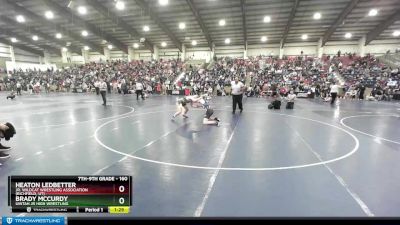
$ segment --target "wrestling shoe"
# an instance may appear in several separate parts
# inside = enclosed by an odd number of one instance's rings
[[[8,151],[12,149],[9,147],[3,146],[0,142],[0,152]]]
[[[10,157],[10,155],[2,152],[0,152],[0,159],[6,159]]]
[[[182,115],[185,119],[190,118],[186,115]]]

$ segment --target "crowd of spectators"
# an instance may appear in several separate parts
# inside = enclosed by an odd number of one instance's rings
[[[32,93],[37,93],[41,91],[50,92],[94,92],[96,87],[100,79],[106,80],[109,89],[114,89],[121,93],[126,93],[134,87],[134,83],[139,80],[151,88],[157,85],[155,84],[167,83],[171,80],[176,79],[177,75],[182,73],[184,69],[184,64],[179,61],[173,60],[154,62],[135,61],[129,62],[118,60],[114,61],[109,61],[102,63],[97,63],[93,62],[88,64],[56,69],[48,69],[47,71],[33,70],[19,70],[9,71],[9,74],[0,81],[1,90],[15,90],[17,85],[20,84],[23,90]]]
[[[230,95],[230,83],[237,76],[247,87],[246,95],[261,97],[276,92],[285,95],[292,89],[296,94],[305,96],[328,97],[330,92],[330,85],[334,82],[339,83],[341,90],[338,97],[348,97],[355,98],[361,94],[364,95],[365,89],[370,88],[368,96],[379,97],[378,100],[387,100],[399,89],[400,77],[399,68],[391,68],[381,63],[374,57],[370,55],[363,57],[345,53],[343,56],[340,52],[334,56],[325,56],[321,58],[307,57],[302,52],[300,56],[279,58],[270,56],[259,56],[246,59],[223,57],[225,58],[216,58],[207,66],[195,66],[184,63],[178,60],[140,61],[134,61],[128,62],[119,60],[100,63],[93,63],[54,70],[50,69],[46,71],[32,70],[23,71],[19,70],[9,71],[8,75],[0,81],[0,90],[16,90],[17,85],[29,93],[50,92],[91,92],[96,89],[99,79],[106,80],[109,92],[125,94],[134,92],[135,83],[139,81],[144,85],[146,91],[164,94],[189,93],[208,93],[212,95]]]

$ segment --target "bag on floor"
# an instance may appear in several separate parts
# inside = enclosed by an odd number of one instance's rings
[[[286,109],[293,109],[294,107],[294,102],[287,102],[286,107]]]

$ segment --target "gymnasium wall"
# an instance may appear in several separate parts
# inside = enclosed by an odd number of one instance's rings
[[[17,48],[14,48],[14,52],[15,60],[16,62],[33,63],[40,63],[40,56],[33,54],[34,53],[27,52]],[[0,43],[0,59],[3,63],[6,61],[11,61],[11,59],[10,46],[5,44]]]
[[[182,53],[177,49],[159,49],[159,58],[164,60],[175,59],[180,58]]]
[[[97,62],[104,61],[102,62],[106,61],[106,57],[103,55],[97,52],[90,52],[89,54],[89,58],[91,62]],[[111,52],[110,55],[111,57]]]
[[[248,46],[247,55],[250,56],[257,56],[261,55],[272,56],[279,56],[280,51],[279,50],[279,44],[264,44],[260,45],[252,45]]]
[[[244,48],[244,46],[216,46],[215,49],[215,56],[218,57],[225,57],[229,56],[230,57],[234,57],[243,58]]]
[[[301,52],[302,50],[304,55],[313,56],[317,56],[317,44],[315,43],[310,42],[306,42],[304,43],[286,43],[284,47],[283,54],[283,55],[288,56],[292,56],[301,55]]]
[[[149,61],[152,59],[152,53],[148,50],[135,50],[134,53],[134,57],[132,57],[136,60],[140,60]]]
[[[283,51],[283,55],[289,56],[293,56],[300,55],[302,50],[305,55],[317,56],[318,52],[318,43],[310,42],[305,43],[288,43],[284,45]],[[342,41],[340,42],[328,42],[323,48],[323,54],[332,55],[336,55],[339,49],[342,53],[349,52],[360,54],[360,50],[358,41]],[[397,48],[400,48],[400,40],[394,41],[372,41],[369,45],[365,46],[365,54],[369,53],[378,56],[384,54],[389,50],[393,53]],[[247,55],[248,56],[270,55],[279,56],[280,51],[279,44],[270,44],[268,45],[258,45],[248,46]],[[243,57],[244,53],[239,51],[244,48],[240,46],[228,46],[230,47],[225,47],[223,51],[216,52],[217,57],[224,56],[228,56]]]
[[[323,54],[330,55],[336,55],[339,50],[340,50],[342,54],[347,53],[345,52],[351,53],[349,52],[359,54],[359,52],[360,54],[358,41],[342,41],[338,42],[327,42],[325,46],[323,48]]]
[[[14,48],[15,61],[18,62],[31,63],[35,63],[39,64],[41,61],[41,57],[32,53],[24,51],[20,49],[16,48]]]
[[[300,55],[302,50],[305,55],[313,56],[317,56],[318,52],[318,42],[300,42],[298,43],[286,43],[283,51],[283,55],[290,56]],[[323,48],[323,54],[335,55],[340,49],[342,53],[349,52],[360,54],[359,40],[353,41],[336,41],[328,42]],[[384,54],[389,50],[393,52],[400,47],[400,39],[394,40],[377,40],[364,47],[365,54],[370,53],[378,56]],[[248,46],[247,52],[247,56],[269,55],[278,56],[280,53],[279,44],[270,44],[266,44],[252,45]],[[214,55],[218,57],[235,57],[244,58],[244,45],[230,45],[228,46],[215,46]],[[186,50],[185,60],[205,60],[207,63],[211,58],[212,53],[208,47],[196,47],[188,46]],[[39,64],[44,62],[43,57],[38,56],[14,47],[15,60],[18,62],[31,63],[37,63]],[[181,53],[176,49],[167,48],[167,49],[159,48],[159,59],[175,59],[181,56]],[[11,61],[10,46],[0,43],[0,68],[7,61]],[[152,53],[148,50],[134,50],[133,59],[148,61],[152,59]],[[115,60],[119,59],[128,60],[128,54],[118,50],[110,50],[110,59]],[[88,60],[97,62],[106,60],[105,56],[99,53],[94,52],[90,52]],[[81,64],[85,61],[82,56],[76,54],[72,54],[71,59],[72,64]],[[62,58],[56,55],[52,55],[50,62],[56,64],[62,64]]]
[[[71,61],[72,63],[81,64],[84,62],[83,56],[75,54],[71,55]]]
[[[10,50],[9,46],[4,44],[0,43],[0,57],[3,58],[10,58]]]
[[[198,47],[194,48],[187,48],[186,51],[186,57],[185,55],[186,60],[206,60],[206,61],[210,59],[211,55],[210,49],[207,47]]]
[[[369,45],[365,46],[365,50],[367,54],[368,53],[375,55],[380,55],[385,54],[389,49],[391,53],[394,53],[397,48],[400,48],[400,39],[396,40],[380,40],[372,41]]]
[[[9,46],[4,44],[0,43],[0,70],[6,68],[6,64],[5,62],[10,60],[10,51]]]
[[[61,63],[62,63],[62,57],[60,55],[52,54],[51,53],[50,62],[51,64],[55,64],[57,65]]]
[[[302,50],[305,55],[317,56],[318,52],[318,43],[314,42],[308,42],[304,43],[286,43],[283,51],[283,55],[292,56],[300,55]],[[338,42],[328,42],[323,48],[323,54],[332,55],[336,55],[339,49],[342,53],[349,52],[360,54],[359,44],[358,41],[342,41]],[[365,47],[365,54],[369,53],[375,55],[380,55],[384,54],[389,50],[394,52],[396,48],[400,48],[400,40],[389,41],[374,41]],[[261,44],[259,45],[252,45],[248,46],[247,55],[248,57],[252,56],[267,55],[279,56],[280,52],[280,44]],[[215,50],[215,55],[218,57],[226,56],[243,58],[244,54],[244,46],[217,46]],[[191,48],[186,50],[186,60],[194,56],[195,59],[202,59],[207,60],[210,56],[210,52],[208,48]]]
[[[127,60],[128,58],[128,54],[124,53],[123,51],[117,50],[110,50],[110,59],[113,60]]]

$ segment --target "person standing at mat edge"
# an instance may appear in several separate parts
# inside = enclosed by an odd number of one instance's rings
[[[331,92],[331,104],[332,106],[335,102],[337,97],[337,95],[339,91],[339,87],[334,81],[333,84],[332,83],[330,94]]]
[[[245,87],[243,83],[239,81],[239,79],[240,78],[236,77],[234,82],[231,83],[232,96],[233,100],[233,109],[232,113],[234,114],[236,110],[236,106],[238,103],[240,111],[241,113],[243,110],[242,100],[243,98],[243,93],[245,89]]]
[[[103,105],[106,106],[106,99],[107,85],[105,81],[103,80],[105,79],[101,79],[99,83],[99,87],[100,93],[102,97],[103,101]]]
[[[100,86],[100,81],[96,80],[94,84],[95,90],[96,90],[96,94],[99,95],[100,93],[99,94]]]
[[[143,84],[139,81],[135,83],[137,84],[135,85],[136,89],[137,100],[139,100],[139,95],[141,95],[141,97],[144,101],[144,98],[145,100],[143,91],[144,87]]]
[[[21,90],[22,86],[20,82],[18,81],[16,85],[17,91],[17,95],[21,95]]]

